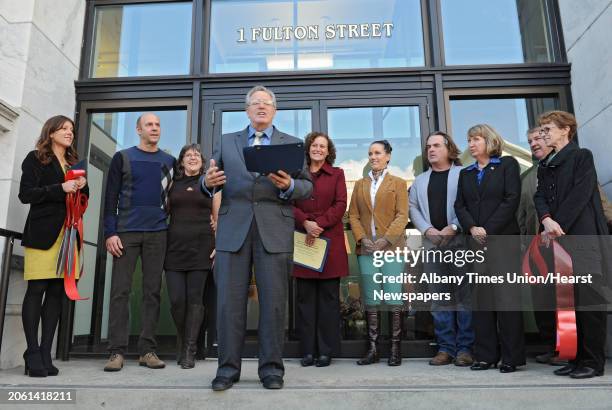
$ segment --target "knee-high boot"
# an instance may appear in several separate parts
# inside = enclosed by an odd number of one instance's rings
[[[379,328],[378,311],[366,311],[368,332],[368,350],[363,358],[357,361],[357,365],[368,365],[379,361],[378,346]]]
[[[177,332],[176,333],[176,338],[177,364],[180,364],[183,359],[184,353],[184,344],[185,327],[186,313],[184,305],[171,305],[171,314],[174,321]]]
[[[197,342],[200,329],[203,318],[204,310],[204,306],[200,305],[188,305],[187,316],[185,323],[185,345],[184,356],[181,364],[181,368],[186,369],[192,369],[195,365],[195,358],[197,351]]]
[[[394,308],[391,313],[391,347],[390,354],[388,360],[388,366],[400,366],[402,361],[401,346],[402,318],[402,313],[401,309]]]

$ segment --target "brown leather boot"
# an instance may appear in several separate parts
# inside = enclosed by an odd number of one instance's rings
[[[377,311],[366,311],[367,322],[368,328],[368,344],[369,342],[368,350],[363,358],[357,361],[357,365],[368,365],[379,361],[378,348],[379,324],[378,315]]]
[[[391,313],[391,323],[392,327],[391,334],[391,347],[390,354],[388,360],[388,366],[398,366],[402,364],[401,343],[402,321],[402,313],[401,309],[394,309]]]
[[[439,366],[448,365],[452,363],[454,358],[447,353],[443,351],[439,351],[429,362],[430,365],[435,366]]]
[[[181,368],[186,369],[194,368],[195,364],[195,358],[197,351],[197,342],[204,313],[204,305],[188,305],[187,316],[185,323],[186,334],[185,335],[185,343],[184,356],[181,362]]]

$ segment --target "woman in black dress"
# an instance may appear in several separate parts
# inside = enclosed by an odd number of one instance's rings
[[[177,362],[184,369],[194,368],[198,336],[204,313],[203,296],[206,281],[212,270],[214,254],[214,224],[217,218],[220,201],[220,193],[212,199],[202,193],[197,182],[204,171],[204,158],[198,144],[189,144],[182,148],[177,163],[177,167],[169,196],[170,221],[168,231],[167,251],[164,266],[168,291],[171,304],[171,313],[177,329]]]

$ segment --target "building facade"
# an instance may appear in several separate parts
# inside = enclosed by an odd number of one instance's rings
[[[611,1],[531,0],[201,0],[185,1],[97,0],[57,2],[34,0],[23,2],[0,1],[0,38],[10,39],[0,45],[4,57],[0,62],[0,140],[3,176],[1,183],[0,225],[21,232],[27,211],[17,199],[21,160],[32,147],[44,119],[58,113],[73,115],[77,121],[79,154],[89,159],[90,207],[86,215],[85,254],[86,275],[79,284],[81,294],[92,297],[68,308],[60,329],[59,348],[61,356],[104,353],[107,332],[111,261],[106,253],[101,225],[101,200],[110,159],[116,151],[138,143],[133,124],[140,112],[154,111],[160,114],[162,129],[161,147],[176,156],[186,142],[200,142],[208,158],[214,137],[247,127],[243,96],[254,84],[264,84],[276,92],[278,100],[277,128],[301,138],[312,129],[327,132],[334,139],[338,153],[336,165],[344,168],[349,186],[363,175],[369,141],[386,137],[395,149],[390,171],[411,182],[424,168],[421,150],[424,137],[434,130],[448,131],[465,151],[467,128],[483,121],[496,127],[508,142],[507,153],[516,157],[524,169],[532,165],[525,133],[541,112],[556,108],[577,112],[580,143],[594,151],[600,181],[611,195],[612,167],[608,164],[605,125],[611,114],[611,47],[608,43],[612,17]],[[343,356],[358,356],[363,348],[363,321],[351,311],[359,294],[357,265],[351,254],[351,275],[342,282],[343,316]],[[11,295],[2,348],[3,366],[10,365],[7,343],[17,352],[23,343],[17,314],[24,286],[17,266],[11,278]],[[406,313],[404,354],[418,356],[430,354],[431,328],[426,315]],[[172,352],[174,332],[164,291],[159,331],[162,347]],[[256,354],[257,299],[249,299],[249,338],[246,355]],[[293,298],[290,294],[287,322],[287,353],[298,354],[294,333]],[[137,274],[132,299],[132,330],[135,335],[139,326],[140,280]],[[208,352],[214,354],[214,323],[209,322]],[[57,21],[69,21],[70,33],[57,28]]]

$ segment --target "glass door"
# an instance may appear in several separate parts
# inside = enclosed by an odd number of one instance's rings
[[[429,101],[426,97],[417,98],[353,99],[334,100],[321,102],[322,129],[326,131],[336,146],[337,156],[335,166],[342,168],[346,177],[349,205],[355,182],[368,174],[370,168],[368,162],[368,148],[373,141],[387,139],[392,147],[392,157],[389,166],[389,172],[406,180],[409,188],[417,175],[423,172],[422,141],[429,134],[431,127],[431,120],[428,115]],[[342,320],[342,355],[346,357],[356,357],[361,355],[365,348],[366,326],[361,292],[359,267],[354,253],[355,243],[349,226],[347,213],[345,213],[345,237],[349,254],[349,276],[342,279],[340,289]],[[405,306],[403,340],[421,341],[418,349],[427,348],[428,344],[422,341],[431,339],[427,315],[423,314],[417,316],[410,306]],[[383,315],[383,336],[386,332],[386,315]],[[412,240],[419,240],[419,236],[412,235]],[[418,354],[411,348],[411,354]],[[408,229],[408,233],[415,233]]]

